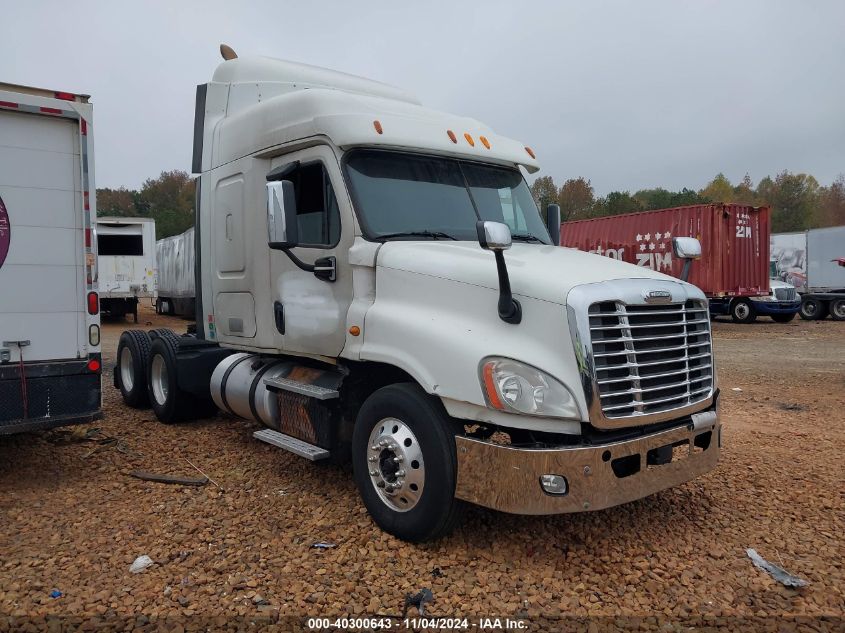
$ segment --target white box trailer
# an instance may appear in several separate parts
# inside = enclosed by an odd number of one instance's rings
[[[160,314],[176,315],[195,318],[195,269],[194,265],[195,233],[193,226],[181,234],[161,239],[156,242],[157,288],[156,311]]]
[[[156,274],[155,221],[150,218],[124,217],[105,217],[97,219],[98,264],[100,279],[100,293],[101,311],[112,316],[122,317],[132,313],[137,324],[137,306],[140,299],[148,299],[152,302],[156,297]]]
[[[87,96],[0,83],[0,435],[28,431],[93,420],[101,415],[101,367],[99,313],[96,280],[96,249],[92,229],[95,216],[93,165],[92,106]]]
[[[773,234],[771,238],[771,256],[772,275],[795,286],[801,295],[800,316],[807,320],[823,319],[829,315],[835,320],[845,320],[845,225],[791,233]]]

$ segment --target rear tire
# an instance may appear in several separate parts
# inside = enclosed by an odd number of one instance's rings
[[[179,389],[177,378],[177,360],[178,338],[160,335],[154,338],[150,346],[150,351],[147,376],[147,388],[149,401],[159,421],[168,424],[187,420],[194,416],[199,404],[193,395]]]
[[[147,371],[151,342],[149,334],[142,330],[127,330],[122,333],[119,340],[115,368],[115,379],[124,401],[129,406],[135,408],[145,408],[149,406],[149,401],[147,387]]]
[[[830,302],[829,307],[830,315],[833,320],[838,321],[845,321],[845,299],[835,299]]]
[[[424,392],[417,384],[404,383],[383,387],[369,396],[360,409],[354,428],[352,442],[352,464],[356,482],[363,501],[374,521],[384,530],[405,541],[422,542],[437,539],[452,530],[462,519],[467,504],[455,498],[457,467],[455,435],[462,431],[461,426],[450,419],[441,402]]]
[[[821,300],[814,298],[804,298],[801,303],[799,313],[800,317],[805,320],[819,320],[824,319],[827,315],[827,306]]]
[[[778,323],[787,323],[792,321],[795,317],[795,313],[791,313],[789,314],[775,314],[771,315],[772,320]]]
[[[737,299],[732,302],[730,309],[732,320],[736,323],[741,323],[745,324],[754,322],[757,316],[755,308],[750,300],[742,298],[743,299]]]

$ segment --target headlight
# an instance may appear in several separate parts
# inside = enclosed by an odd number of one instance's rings
[[[487,358],[481,361],[480,370],[482,387],[488,405],[499,410],[531,415],[567,418],[580,418],[578,407],[572,394],[564,385],[549,375],[533,367],[513,360],[502,358]]]

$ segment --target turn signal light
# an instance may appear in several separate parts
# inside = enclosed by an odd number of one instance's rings
[[[99,310],[99,305],[98,296],[96,292],[89,292],[87,296],[87,309],[89,314],[94,315],[98,314]]]
[[[498,395],[493,375],[493,370],[495,363],[489,362],[484,365],[482,373],[487,395],[490,403],[495,409],[504,410],[505,408]]]

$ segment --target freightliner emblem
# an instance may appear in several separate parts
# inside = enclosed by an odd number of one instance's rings
[[[667,303],[671,301],[671,294],[669,291],[661,290],[653,290],[648,292],[645,298],[647,303]]]

